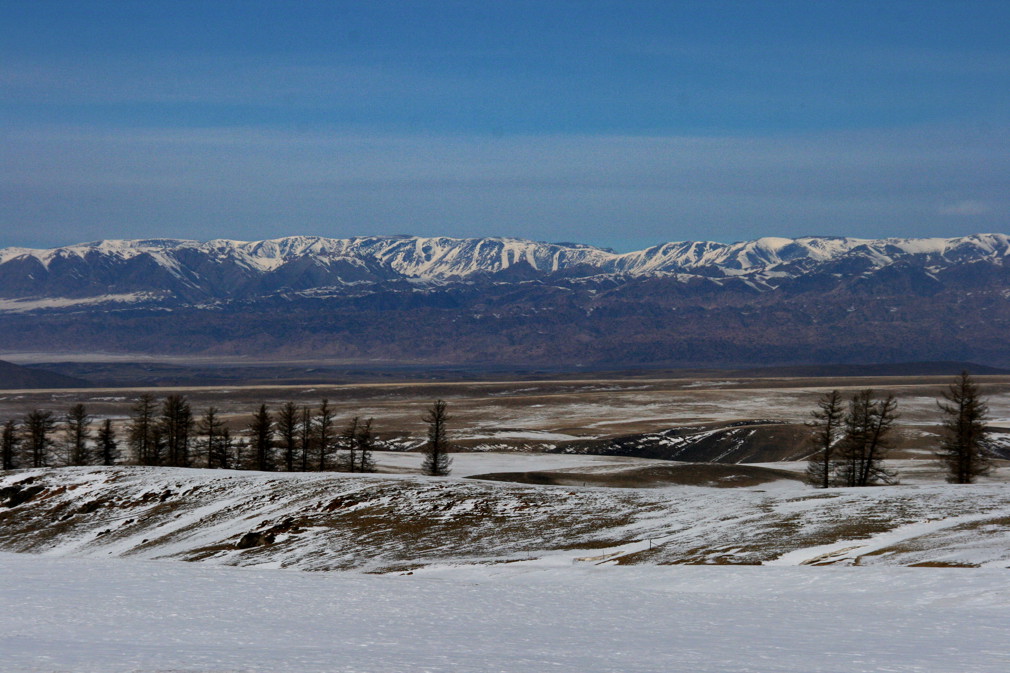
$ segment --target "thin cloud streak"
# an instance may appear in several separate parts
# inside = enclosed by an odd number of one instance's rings
[[[412,233],[466,236],[499,235],[605,242],[626,250],[632,241],[693,239],[738,240],[761,234],[886,236],[955,235],[1003,228],[1010,194],[1010,144],[1006,133],[971,134],[952,129],[922,129],[899,133],[881,131],[770,137],[515,136],[511,137],[356,135],[318,132],[294,133],[260,129],[179,129],[101,131],[43,127],[7,134],[0,168],[3,244],[58,245],[85,239],[122,237],[255,238],[301,233],[332,235]]]
[[[709,44],[682,40],[617,46],[612,53],[561,52],[548,58],[515,50],[467,52],[404,48],[334,54],[144,53],[125,58],[113,55],[14,56],[0,61],[0,85],[6,91],[0,109],[9,120],[38,120],[40,113],[57,122],[87,121],[101,128],[104,119],[122,116],[143,124],[234,127],[252,123],[283,128],[313,128],[335,123],[368,125],[383,132],[620,133],[720,132],[730,129],[811,130],[964,119],[1005,118],[1010,111],[1004,88],[1010,57],[1006,53],[964,47],[852,46],[791,41],[783,44]],[[618,62],[628,70],[614,71]]]

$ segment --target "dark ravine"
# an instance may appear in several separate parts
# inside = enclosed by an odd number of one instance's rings
[[[810,454],[809,427],[775,420],[748,420],[729,423],[719,423],[697,426],[682,426],[659,432],[598,439],[561,442],[550,452],[557,453],[637,457],[675,461],[733,464],[804,460]]]
[[[504,239],[388,238],[328,239],[297,237],[260,242],[110,241],[51,250],[0,249],[0,345],[5,352],[91,352],[292,358],[327,357],[346,362],[411,365],[603,367],[734,367],[947,361],[969,361],[997,367],[1010,365],[1010,346],[1005,336],[1010,325],[1010,238],[999,233],[952,239],[765,239],[735,244],[676,242],[625,255],[585,246]]]
[[[575,469],[567,470],[490,473],[475,475],[471,479],[541,485],[609,487],[628,488],[655,488],[676,485],[704,486],[714,488],[727,488],[750,487],[781,480],[802,481],[802,475],[791,471],[751,465],[727,465],[715,463],[672,463],[668,465],[654,465],[607,473],[599,473]]]

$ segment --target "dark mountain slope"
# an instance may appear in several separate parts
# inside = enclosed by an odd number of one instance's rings
[[[5,361],[0,360],[0,389],[17,389],[80,388],[89,387],[90,383],[85,380],[48,371],[21,366]]]
[[[587,246],[503,239],[376,237],[352,239],[291,238],[257,242],[109,241],[45,251],[10,249],[0,251],[0,344],[6,351],[97,352],[314,357],[375,362],[592,367],[655,366],[729,366],[928,361],[970,361],[992,366],[1010,366],[1010,264],[1010,239],[997,233],[952,239],[764,239],[733,244],[677,242],[623,255]]]

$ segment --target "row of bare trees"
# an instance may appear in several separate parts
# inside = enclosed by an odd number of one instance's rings
[[[336,428],[336,412],[326,398],[316,409],[286,401],[274,414],[264,403],[255,410],[245,431],[236,437],[215,406],[208,407],[200,418],[195,418],[187,400],[182,395],[170,395],[159,405],[153,396],[145,393],[134,405],[129,423],[129,445],[137,463],[144,465],[203,466],[211,468],[260,470],[369,472],[374,470],[373,452],[378,443],[372,430],[373,420],[354,417],[341,429]]]
[[[807,482],[817,487],[844,486],[853,487],[895,483],[897,473],[886,468],[883,462],[893,445],[893,428],[897,417],[897,402],[892,394],[877,399],[873,390],[867,389],[854,394],[846,406],[841,394],[836,389],[822,395],[811,415],[812,438],[816,449],[808,461]],[[988,407],[977,386],[967,372],[963,372],[943,393],[938,406],[943,415],[943,436],[936,455],[947,471],[947,480],[952,483],[972,483],[978,477],[988,473],[992,465],[986,425]]]
[[[371,418],[353,417],[338,428],[337,413],[326,398],[315,409],[286,401],[274,414],[262,403],[242,430],[234,434],[217,407],[209,406],[198,419],[185,395],[171,394],[160,400],[145,392],[133,406],[127,426],[128,462],[142,465],[264,470],[374,472],[373,451],[379,447]],[[0,433],[0,468],[66,465],[116,464],[122,458],[111,419],[105,419],[94,436],[92,432],[93,420],[83,404],[76,404],[59,420],[51,411],[33,410],[20,421],[7,420]],[[448,475],[450,465],[446,403],[438,399],[423,417],[429,428],[422,471],[430,475]]]
[[[0,469],[9,470],[22,465],[28,467],[42,467],[54,464],[73,465],[114,465],[120,456],[115,432],[110,419],[106,419],[100,424],[96,434],[91,433],[93,420],[83,404],[74,404],[60,420],[50,411],[37,409],[28,413],[20,422],[14,419],[7,420],[0,431]]]
[[[857,393],[849,400],[847,412],[843,407],[843,398],[837,390],[824,394],[818,402],[818,408],[812,412],[813,419],[814,439],[818,450],[808,463],[807,476],[810,483],[820,487],[839,486],[867,486],[879,483],[894,483],[895,474],[883,466],[883,461],[892,446],[891,433],[897,414],[897,404],[893,394],[881,399],[874,398],[874,390],[867,389]]]

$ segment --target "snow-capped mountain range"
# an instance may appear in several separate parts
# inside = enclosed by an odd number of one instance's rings
[[[503,281],[545,278],[587,278],[605,276],[627,279],[660,276],[719,278],[741,277],[757,289],[771,289],[789,279],[834,268],[836,273],[859,273],[908,262],[933,274],[951,266],[980,261],[999,264],[1010,254],[1010,237],[1003,234],[981,234],[957,238],[903,239],[893,238],[875,240],[837,237],[767,238],[730,244],[710,242],[672,242],[633,252],[620,253],[580,244],[538,242],[512,238],[382,237],[330,238],[298,236],[251,242],[218,239],[205,242],[172,239],[100,241],[50,249],[0,248],[0,298],[11,300],[51,300],[46,306],[67,306],[66,300],[105,298],[120,302],[173,298],[186,301],[244,298],[282,291],[308,291],[398,281],[441,284],[482,279]],[[7,301],[0,309],[23,310],[35,303],[16,305]]]
[[[398,236],[339,239],[296,237],[254,242],[158,240],[103,241],[46,250],[0,249],[0,352],[110,352],[339,358],[347,361],[566,366],[834,363],[956,360],[1010,366],[1010,237],[998,233],[945,239],[764,238],[740,243],[675,242],[625,254],[585,245],[502,238],[457,239]]]

